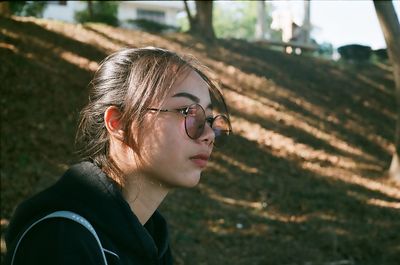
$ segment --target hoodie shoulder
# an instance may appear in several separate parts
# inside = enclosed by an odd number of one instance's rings
[[[34,226],[25,236],[18,247],[15,260],[13,265],[32,264],[55,264],[59,265],[68,264],[103,264],[102,251],[93,235],[85,227],[71,220],[66,219],[52,218],[43,221]],[[6,259],[6,264],[11,264],[11,260],[14,250],[16,242],[15,242],[8,251]]]

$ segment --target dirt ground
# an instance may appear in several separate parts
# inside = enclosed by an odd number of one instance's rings
[[[0,18],[1,142],[1,228],[2,236],[15,206],[24,199],[52,184],[68,166],[78,160],[73,145],[79,110],[87,100],[87,86],[99,62],[110,53],[123,47],[156,46],[195,56],[212,70],[215,78],[219,80],[231,111],[234,134],[227,145],[214,151],[210,165],[197,188],[172,192],[160,208],[170,224],[172,250],[176,264],[202,264],[345,265],[385,265],[398,264],[400,257],[400,187],[388,181],[383,175],[389,164],[394,147],[395,106],[394,85],[391,66],[381,62],[354,64],[328,61],[307,56],[289,55],[240,40],[219,40],[211,44],[181,33],[159,34],[125,30],[98,24],[76,25],[53,21],[15,17],[11,19]],[[6,248],[2,238],[1,251],[3,257]]]

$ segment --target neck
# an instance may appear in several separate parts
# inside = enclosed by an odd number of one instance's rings
[[[131,209],[137,217],[142,225],[146,223],[156,210],[164,199],[168,193],[169,189],[161,184],[160,182],[150,179],[145,176],[138,176],[136,175],[126,179],[128,179],[123,188],[123,196],[130,206]]]
[[[118,142],[110,141],[110,155],[122,172],[125,172],[124,181],[122,185],[122,193],[124,198],[128,203],[133,212],[137,217],[142,225],[146,223],[159,206],[168,193],[170,189],[157,180],[157,178],[145,172],[138,172],[138,165],[134,162],[138,160],[131,148]]]

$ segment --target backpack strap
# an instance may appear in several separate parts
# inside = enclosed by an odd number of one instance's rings
[[[90,231],[91,233],[95,238],[100,248],[101,252],[104,262],[105,265],[108,265],[102,245],[99,238],[92,225],[83,217],[78,214],[75,213],[70,211],[56,211],[38,220],[31,225],[31,226],[26,229],[19,239],[14,250],[11,262],[11,265],[13,265],[17,250],[22,240],[27,233],[37,224],[47,219],[52,218],[65,218],[76,222],[80,224]]]

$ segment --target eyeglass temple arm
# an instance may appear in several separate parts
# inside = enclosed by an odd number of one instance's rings
[[[171,110],[163,109],[149,108],[147,110],[153,111],[168,112]]]

